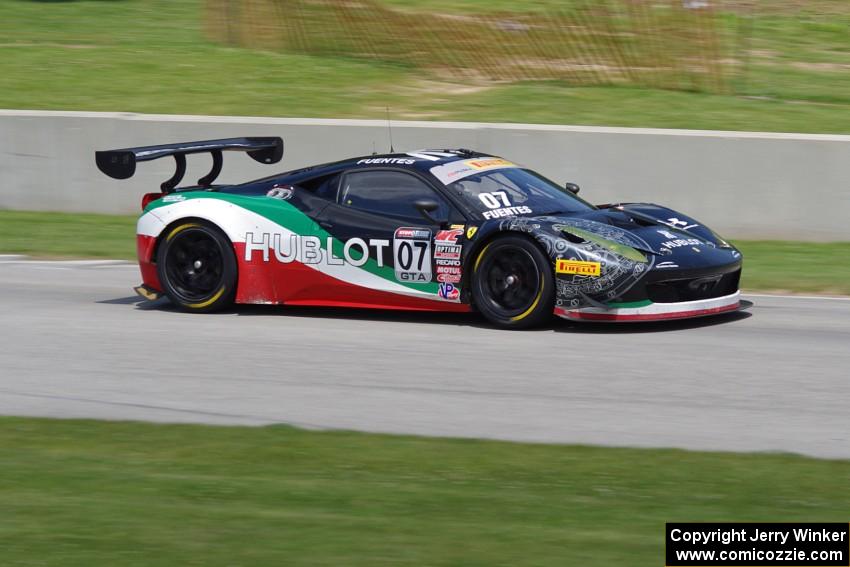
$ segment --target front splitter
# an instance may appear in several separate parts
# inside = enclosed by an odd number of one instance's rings
[[[637,307],[616,307],[608,308],[590,307],[574,309],[561,307],[556,307],[554,311],[555,315],[571,321],[622,322],[644,322],[683,319],[716,315],[741,310],[740,291],[731,295],[703,300],[672,303],[652,303],[648,305]]]

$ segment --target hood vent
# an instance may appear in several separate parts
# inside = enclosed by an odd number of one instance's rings
[[[644,227],[658,226],[659,223],[640,216],[636,216],[624,211],[622,212],[606,215],[606,222],[614,226],[627,230],[633,230],[635,226]]]
[[[565,229],[560,231],[561,236],[570,242],[576,244],[584,244],[589,241],[581,237],[572,233]]]

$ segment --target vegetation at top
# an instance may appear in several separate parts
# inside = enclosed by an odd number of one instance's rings
[[[311,117],[383,117],[388,106],[396,119],[452,120],[833,133],[850,133],[850,3],[840,0],[762,2],[753,16],[744,8],[749,3],[724,2],[724,19],[747,40],[735,44],[736,71],[729,92],[723,94],[622,85],[577,86],[566,79],[501,81],[473,75],[460,77],[397,62],[375,61],[360,57],[237,47],[210,39],[202,0],[150,0],[47,2],[24,0],[0,0],[0,108],[195,114]],[[416,4],[416,9],[466,17],[502,10],[545,10],[549,4],[538,2],[500,2],[427,0]],[[410,4],[399,0],[382,0],[389,6],[405,11]]]

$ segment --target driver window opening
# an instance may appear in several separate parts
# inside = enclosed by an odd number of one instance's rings
[[[414,205],[415,201],[424,199],[436,201],[439,205],[438,209],[431,214],[438,218],[445,217],[448,212],[448,207],[444,200],[430,187],[415,176],[403,172],[385,171],[364,171],[350,173],[345,176],[339,195],[339,205],[377,214],[392,216],[407,220],[413,223],[421,224],[424,219]]]

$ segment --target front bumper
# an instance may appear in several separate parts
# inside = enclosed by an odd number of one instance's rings
[[[556,307],[554,312],[557,316],[574,321],[623,322],[644,322],[693,318],[714,315],[736,311],[741,308],[740,297],[740,292],[736,291],[732,294],[721,297],[691,301],[668,303],[656,303],[648,300],[631,304],[613,304],[608,308],[592,307],[576,308]]]

